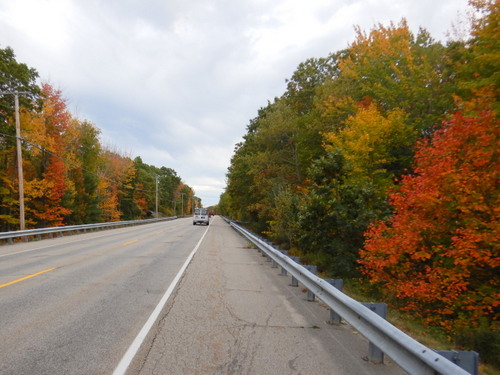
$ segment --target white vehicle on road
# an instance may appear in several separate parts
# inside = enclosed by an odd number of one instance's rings
[[[208,209],[204,208],[195,208],[193,219],[193,225],[200,224],[210,225],[209,224],[209,214]]]

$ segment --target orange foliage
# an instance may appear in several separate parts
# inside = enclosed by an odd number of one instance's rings
[[[124,157],[115,152],[114,152],[108,150],[104,152],[103,159],[103,164],[102,177],[99,181],[98,188],[100,199],[99,207],[102,212],[102,216],[105,221],[120,221],[122,214],[119,207],[119,193],[121,185],[130,183],[131,179],[135,177],[135,171],[133,161],[129,158]]]
[[[500,148],[498,120],[488,105],[492,98],[481,98],[468,104],[440,129],[430,141],[420,143],[416,156],[415,174],[403,177],[398,191],[394,191],[390,197],[396,214],[387,222],[377,222],[367,230],[365,246],[360,255],[361,270],[372,284],[383,286],[388,295],[394,296],[403,304],[404,308],[422,316],[430,323],[438,324],[449,330],[465,325],[477,324],[482,318],[492,322],[498,320],[500,301],[498,268],[500,264],[498,240],[500,234],[499,221],[500,207],[498,185],[498,152]]]
[[[38,147],[32,147],[29,158],[24,158],[25,170],[25,188],[27,219],[27,223],[48,226],[59,226],[64,224],[64,218],[71,213],[70,209],[63,207],[62,200],[68,188],[67,168],[58,155],[64,155],[64,143],[63,135],[69,126],[71,116],[67,110],[65,101],[61,98],[61,92],[53,89],[50,85],[44,84],[41,89],[44,95],[43,110],[39,113],[32,113],[26,114],[23,122],[27,140],[49,152],[44,154]]]

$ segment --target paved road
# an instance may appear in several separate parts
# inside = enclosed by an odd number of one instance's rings
[[[362,359],[367,355],[368,343],[347,325],[333,326],[326,323],[330,313],[319,302],[306,302],[306,295],[301,288],[290,287],[290,277],[282,276],[255,250],[248,248],[248,243],[220,218],[216,216],[209,227],[193,226],[190,218],[129,228],[110,230],[24,244],[0,247],[0,375],[82,374],[89,375],[118,373],[136,339],[154,311],[160,313],[137,353],[126,361],[127,375],[198,374],[259,374],[400,375],[404,372],[393,364],[374,365]],[[193,253],[197,251],[182,278],[165,305],[161,303],[182,268]]]
[[[111,374],[134,338],[156,306],[180,268],[208,227],[193,226],[190,218],[175,221],[109,230],[29,243],[0,246],[0,375]]]
[[[263,374],[394,375],[400,375],[405,373],[388,359],[386,364],[376,365],[364,360],[368,352],[368,342],[347,325],[333,326],[327,323],[329,311],[318,302],[307,302],[306,294],[302,288],[290,287],[290,277],[280,275],[256,250],[248,248],[248,242],[239,235],[220,218],[216,217],[175,293],[165,307],[158,321],[129,368],[127,375],[196,374]]]

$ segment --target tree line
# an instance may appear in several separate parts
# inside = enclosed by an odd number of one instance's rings
[[[301,255],[305,262],[317,264],[321,272],[333,277],[355,279],[393,305],[455,334],[465,327],[496,331],[498,346],[498,319],[500,311],[498,238],[499,230],[498,152],[499,148],[498,85],[500,68],[499,1],[472,1],[472,6],[478,17],[471,19],[470,34],[443,44],[433,39],[429,32],[422,28],[414,35],[405,21],[376,26],[367,33],[357,27],[355,40],[345,49],[323,58],[312,58],[300,63],[287,84],[285,93],[258,110],[257,116],[250,121],[242,142],[236,145],[227,176],[227,187],[221,197],[218,210],[264,234],[276,243]]]
[[[26,228],[31,228],[138,219],[156,216],[158,199],[158,216],[172,216],[192,212],[192,207],[201,203],[191,187],[185,184],[173,169],[164,166],[158,167],[144,163],[140,157],[133,159],[110,147],[104,146],[101,141],[99,128],[91,122],[77,118],[69,110],[61,91],[46,83],[37,84],[38,74],[35,69],[17,61],[12,47],[0,48],[0,131],[0,231],[18,230],[20,225],[19,184],[16,157],[15,106],[13,93],[19,93],[23,172],[24,176],[24,199]]]

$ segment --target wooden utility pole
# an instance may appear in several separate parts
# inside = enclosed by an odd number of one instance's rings
[[[19,207],[20,215],[19,219],[20,223],[20,230],[25,230],[25,218],[24,195],[24,184],[23,171],[22,158],[21,137],[20,126],[19,103],[19,94],[28,94],[25,92],[7,91],[5,92],[0,92],[0,95],[9,94],[14,95],[15,117],[16,140],[17,158],[18,179],[19,201]]]
[[[19,103],[19,97],[17,92],[14,93],[15,107],[15,118],[16,138],[17,156],[17,160],[19,192],[19,198],[20,220],[20,230],[25,230],[25,219],[24,196],[24,182],[23,173],[22,156],[21,139],[20,126]]]

